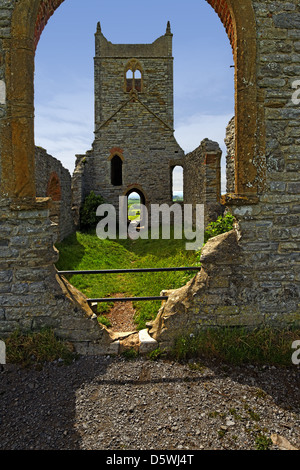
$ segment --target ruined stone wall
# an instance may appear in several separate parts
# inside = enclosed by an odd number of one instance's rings
[[[37,199],[35,205],[29,202],[21,204],[14,202],[7,198],[0,198],[0,204],[0,335],[3,339],[16,330],[23,332],[38,331],[42,328],[48,327],[53,328],[58,336],[72,342],[76,350],[82,354],[99,354],[115,351],[115,346],[106,329],[101,327],[96,320],[92,319],[92,312],[84,296],[69,284],[65,279],[61,279],[56,273],[54,264],[58,259],[58,254],[53,245],[56,238],[56,234],[49,217],[48,199]]]
[[[300,156],[299,125],[300,105],[292,101],[293,83],[300,79],[299,58],[300,8],[298,0],[280,1],[258,0],[230,0],[219,2],[215,0],[214,5],[229,4],[236,32],[235,43],[237,115],[236,140],[236,186],[234,194],[224,196],[222,200],[236,217],[237,223],[235,230],[211,240],[202,252],[200,273],[186,286],[170,293],[170,298],[162,307],[150,330],[161,346],[169,346],[177,334],[196,331],[198,327],[229,325],[274,325],[285,326],[299,323],[300,269],[300,195],[299,166]],[[67,284],[57,278],[53,264],[57,258],[53,243],[48,200],[36,199],[33,169],[34,153],[33,126],[33,68],[35,23],[41,2],[36,0],[1,0],[0,5],[0,80],[2,89],[0,107],[1,198],[0,203],[0,330],[2,337],[20,327],[23,331],[51,325],[60,336],[73,341],[85,353],[106,352],[115,345],[108,340],[107,331],[94,322],[84,299]],[[135,101],[129,112],[141,112],[140,103]],[[145,109],[145,119],[151,120]]]
[[[35,26],[29,20],[39,3],[35,0],[17,2],[13,0],[0,0],[0,81],[2,89],[0,103],[0,186],[1,190],[0,197],[0,337],[4,339],[17,330],[24,332],[39,330],[51,326],[59,337],[71,341],[77,351],[83,354],[105,353],[115,351],[115,345],[106,330],[92,319],[92,312],[84,296],[56,274],[55,264],[58,259],[58,253],[54,246],[57,236],[50,218],[51,205],[48,198],[37,198],[35,190],[35,173],[34,169],[35,149],[33,139],[33,119],[33,70],[31,58],[34,53],[33,41],[27,37],[32,33],[26,29],[29,21],[31,32]]]
[[[146,205],[153,204],[172,203],[172,188],[171,165],[181,164],[185,154],[174,138],[173,119],[173,74],[172,35],[169,30],[152,44],[111,44],[103,35],[99,24],[96,36],[95,77],[95,139],[91,149],[86,155],[78,157],[74,175],[73,190],[75,201],[82,200],[91,191],[101,195],[118,209],[119,198],[134,188],[140,188],[145,198]],[[137,63],[142,76],[140,89],[129,92],[127,88],[126,71],[129,63]],[[117,154],[122,160],[122,185],[113,185],[111,181],[111,159]]]
[[[220,162],[222,153],[219,144],[208,139],[204,139],[196,149],[185,156],[184,173],[184,204],[193,204],[193,221],[195,224],[195,210],[196,204],[203,204],[205,207],[205,227],[209,223],[217,219],[217,217],[223,213],[224,209],[220,203],[221,191],[221,177]]]
[[[50,220],[56,224],[57,241],[61,241],[76,230],[75,228],[72,211],[72,202],[71,179],[70,172],[64,168],[60,161],[48,154],[46,150],[40,147],[36,147],[35,153],[36,163],[35,169],[36,187],[37,197],[51,197]]]
[[[258,103],[263,103],[262,113],[264,117],[265,137],[265,152],[250,155],[257,169],[257,180],[258,190],[257,199],[245,196],[233,198],[225,196],[223,201],[236,218],[236,226],[233,231],[210,240],[202,251],[200,273],[187,285],[178,290],[169,292],[169,299],[163,306],[150,331],[153,336],[159,339],[161,346],[170,345],[176,336],[184,329],[188,332],[195,332],[199,328],[224,325],[241,326],[275,325],[279,326],[300,325],[299,299],[300,295],[300,182],[299,171],[300,151],[299,128],[300,107],[292,102],[292,82],[300,77],[299,58],[300,18],[300,6],[298,1],[285,2],[253,1],[257,31],[257,53]]]
[[[226,161],[226,193],[235,193],[235,118],[233,117],[228,124],[226,130],[226,134],[225,143],[227,148]]]
[[[143,190],[147,203],[158,204],[171,203],[172,199],[170,163],[179,155],[178,162],[182,162],[183,153],[173,137],[172,131],[167,128],[158,120],[145,110],[139,102],[133,102],[124,107],[116,120],[107,124],[106,128],[101,131],[101,138],[94,143],[94,149],[86,157],[84,168],[84,181],[83,185],[85,196],[92,190],[97,194],[101,194],[106,200],[118,207],[118,198],[132,188],[139,187]],[[114,187],[111,183],[111,162],[109,158],[115,148],[121,149],[123,158],[123,185]],[[132,133],[127,131],[132,123],[133,128]],[[138,131],[134,130],[138,121]]]

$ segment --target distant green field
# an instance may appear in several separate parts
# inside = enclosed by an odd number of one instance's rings
[[[128,219],[131,220],[139,219],[140,217],[140,200],[138,199],[128,199]]]
[[[195,252],[185,249],[185,240],[133,240],[129,239],[123,240],[101,240],[93,233],[84,233],[76,232],[61,243],[57,245],[60,255],[57,265],[58,270],[83,270],[133,268],[174,267],[197,265],[197,256]],[[89,298],[111,297],[121,292],[125,296],[158,296],[162,290],[179,288],[195,275],[195,273],[179,272],[138,273],[130,274],[80,275],[69,276],[69,281]],[[137,312],[135,320],[138,329],[144,328],[147,321],[155,317],[161,305],[160,301],[143,301],[134,303]],[[98,304],[99,315],[107,312],[113,304],[108,302]]]

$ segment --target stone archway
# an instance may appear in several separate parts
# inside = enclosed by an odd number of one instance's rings
[[[6,121],[2,121],[1,132],[3,137],[2,142],[2,153],[5,157],[2,162],[2,192],[15,197],[35,197],[34,172],[34,138],[33,131],[34,107],[33,78],[35,49],[42,31],[50,17],[64,0],[24,0],[16,4],[12,17],[12,35],[11,39],[3,41],[4,45],[6,67],[7,113]],[[236,193],[234,199],[255,196],[260,178],[260,185],[263,176],[258,174],[261,170],[253,160],[252,155],[263,155],[264,136],[262,115],[258,104],[256,78],[256,30],[254,14],[251,0],[245,0],[242,5],[238,0],[207,0],[216,11],[225,27],[234,52],[235,66],[235,98],[236,108],[235,112],[236,126]]]
[[[49,199],[36,198],[34,171],[35,162],[34,127],[34,96],[33,83],[35,50],[40,36],[48,20],[64,0],[21,0],[15,4],[11,21],[11,35],[3,40],[2,44],[6,91],[4,115],[0,123],[1,151],[1,192],[7,202],[7,217],[18,221],[20,225],[30,218],[34,221],[39,218],[41,225],[41,233],[45,234],[49,224]],[[256,29],[253,9],[251,0],[244,0],[242,6],[240,0],[209,0],[211,5],[219,15],[226,29],[234,51],[235,63],[236,98],[236,194],[227,197],[227,202],[241,201],[247,204],[257,195],[258,171],[252,156],[261,155],[263,140],[262,135],[263,120],[258,104],[256,78]],[[105,331],[99,329],[90,318],[90,314],[83,298],[67,283],[58,278],[54,268],[55,256],[51,235],[44,236],[43,245],[38,252],[28,245],[26,265],[21,266],[20,258],[9,262],[16,280],[22,276],[16,272],[23,268],[22,275],[31,281],[33,274],[28,272],[28,266],[34,267],[36,279],[41,276],[40,271],[44,270],[45,285],[39,296],[39,305],[32,306],[30,302],[35,303],[37,296],[26,296],[25,314],[30,309],[30,316],[35,315],[34,326],[41,325],[47,320],[59,330],[61,335],[69,338],[78,343],[84,343],[84,350],[90,353],[109,350],[113,343]],[[32,328],[32,320],[28,316],[28,322]],[[43,308],[46,304],[47,319]],[[36,239],[41,235],[36,232]],[[14,301],[11,295],[10,302]]]
[[[263,187],[264,171],[260,162],[253,162],[253,155],[264,155],[264,147],[265,135],[263,123],[263,118],[257,94],[256,71],[256,25],[252,1],[248,0],[241,2],[237,0],[205,0],[215,10],[226,30],[233,52],[235,67],[235,124],[236,148],[235,153],[236,157],[235,168],[235,195],[228,195],[225,199],[226,203],[235,202],[239,200],[243,200],[248,196],[248,203],[253,199],[262,185]],[[36,18],[34,34],[34,47],[36,47],[43,30],[49,19],[64,0],[41,0]]]

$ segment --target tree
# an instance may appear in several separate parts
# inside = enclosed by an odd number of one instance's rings
[[[80,210],[80,230],[84,231],[88,231],[95,228],[100,218],[96,216],[96,211],[99,205],[106,203],[101,195],[96,195],[92,190],[89,195],[85,199],[83,204]]]

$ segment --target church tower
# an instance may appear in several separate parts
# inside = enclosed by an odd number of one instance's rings
[[[105,38],[98,22],[95,38],[94,76],[95,98],[95,138],[91,150],[84,156],[77,156],[76,172],[81,182],[81,200],[92,191],[103,196],[108,203],[114,204],[117,210],[120,196],[136,192],[141,196],[141,202],[148,206],[152,204],[172,203],[172,171],[175,165],[184,165],[184,152],[175,140],[173,125],[173,71],[172,38],[170,23],[168,23],[165,34],[150,44],[113,44]]]

